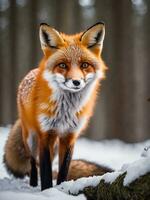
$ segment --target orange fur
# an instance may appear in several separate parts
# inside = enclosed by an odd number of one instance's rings
[[[40,31],[41,46],[44,53],[44,57],[37,68],[29,72],[20,84],[18,91],[18,96],[17,100],[20,122],[21,122],[22,136],[26,151],[30,151],[32,156],[36,158],[38,153],[39,153],[41,160],[44,155],[45,149],[50,148],[50,158],[52,161],[54,145],[59,136],[59,169],[61,170],[63,163],[67,173],[68,167],[64,163],[65,156],[68,148],[70,148],[70,156],[72,155],[74,144],[77,138],[86,127],[89,119],[92,115],[93,110],[95,103],[100,79],[104,78],[106,67],[101,57],[101,52],[103,44],[104,32],[104,24],[99,23],[89,29],[83,33],[81,33],[74,35],[68,35],[61,33],[59,33],[54,29],[45,24],[42,24]],[[58,80],[54,80],[54,85],[49,77],[56,74],[58,79],[64,79],[67,83],[59,83],[61,90],[63,90],[63,87],[67,87],[67,90],[75,92],[85,84],[86,85],[82,87],[86,87],[88,76],[91,75],[93,83],[89,83],[93,86],[85,94],[86,98],[82,102],[82,104],[76,107],[76,111],[70,111],[74,113],[75,119],[78,123],[77,128],[58,128],[61,124],[57,128],[53,127],[48,129],[49,125],[46,120],[51,120],[51,119],[55,120],[59,107],[59,100],[54,96],[59,96],[55,83]],[[80,87],[76,87],[72,86],[74,80],[83,83]],[[62,123],[62,127],[66,127],[67,122],[69,127],[70,125],[66,119],[66,124]],[[59,178],[63,180],[61,172]],[[81,96],[84,89],[81,88]],[[63,175],[65,181],[66,175]],[[47,118],[42,119],[43,116]],[[67,82],[68,80],[73,82]]]

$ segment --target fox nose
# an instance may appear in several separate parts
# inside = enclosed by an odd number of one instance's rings
[[[72,81],[75,86],[79,86],[80,85],[80,81],[78,80],[72,80]]]

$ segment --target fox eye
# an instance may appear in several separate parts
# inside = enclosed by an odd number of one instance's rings
[[[62,63],[58,64],[59,67],[63,69],[66,69],[67,67],[68,66],[64,63]]]
[[[90,64],[86,62],[83,62],[81,65],[82,68],[88,68],[88,67]]]

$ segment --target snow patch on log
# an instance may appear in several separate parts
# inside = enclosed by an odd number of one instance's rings
[[[81,191],[86,187],[91,186],[96,187],[99,183],[102,178],[102,176],[92,176],[94,177],[83,178],[77,179],[79,180],[73,181],[74,180],[64,182],[57,186],[55,187],[58,189],[66,193],[77,194]]]
[[[127,172],[125,177],[124,180],[123,185],[126,186],[127,186],[141,176],[146,174],[146,173],[150,172],[150,147],[149,150],[148,149],[146,153],[145,151],[145,157],[142,158],[130,164],[123,165],[121,172],[122,171]]]
[[[107,173],[102,176],[102,178],[106,183],[110,183],[111,184],[115,181],[117,177],[121,175],[123,172],[119,171],[114,171],[116,172]]]
[[[111,183],[115,181],[117,177],[123,173],[124,172],[119,171],[108,173],[107,173],[101,176],[94,176],[86,178],[81,178],[75,181],[72,181],[74,180],[64,182],[60,185],[55,187],[58,189],[66,193],[77,194],[81,191],[83,191],[84,188],[91,186],[91,187],[95,187],[99,184],[101,180],[103,180],[108,183]]]

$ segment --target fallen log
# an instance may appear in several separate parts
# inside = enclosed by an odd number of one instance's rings
[[[87,198],[89,200],[150,200],[150,173],[148,173],[145,175],[140,177],[131,183],[127,186],[124,186],[123,183],[126,173],[125,173],[121,175],[112,183],[107,183],[103,180],[101,180],[99,184],[95,187],[91,187],[91,186],[84,188],[82,192],[81,190],[79,193],[83,193]]]

